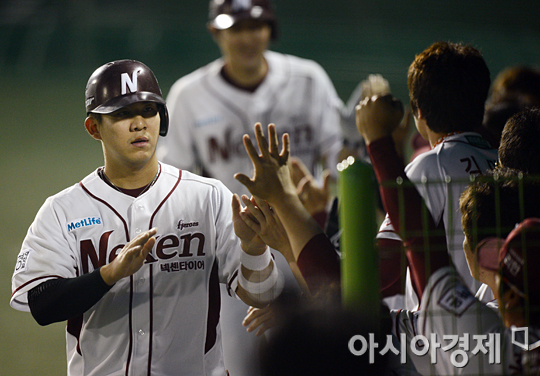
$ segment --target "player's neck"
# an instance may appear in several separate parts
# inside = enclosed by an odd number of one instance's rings
[[[226,63],[223,68],[222,72],[228,81],[237,86],[244,88],[248,88],[257,87],[265,78],[268,72],[268,66],[265,60],[263,60],[262,64],[256,67],[252,68],[243,67],[238,65],[234,65],[229,63]]]
[[[426,124],[425,130],[425,134],[422,135],[424,139],[428,139],[427,140],[430,144],[431,148],[433,148],[440,144],[447,138],[453,135],[462,132],[443,133],[439,133],[432,131]]]
[[[105,162],[104,172],[106,177],[113,186],[124,189],[137,189],[145,186],[151,183],[157,176],[159,169],[159,164],[156,158],[141,167],[135,166],[129,167],[123,166],[119,168],[110,163]]]
[[[445,141],[448,137],[458,134],[463,133],[462,131],[455,131],[457,132],[443,133],[433,133],[433,138],[430,137],[430,144],[431,144],[433,148]]]
[[[492,291],[493,295],[496,300],[499,296],[498,292],[498,287],[496,281],[496,272],[489,271],[485,269],[481,268],[479,268],[479,273],[480,273],[479,277],[479,281],[482,283],[486,284]]]

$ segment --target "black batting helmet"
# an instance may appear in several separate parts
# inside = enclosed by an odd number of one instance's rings
[[[271,27],[271,37],[273,40],[277,38],[277,29],[275,15],[271,5],[270,0],[210,0],[209,11],[209,20],[208,25],[213,28],[220,30],[228,29],[235,24],[240,21],[248,19],[261,20],[269,23]]]
[[[103,65],[94,71],[87,83],[85,92],[86,108],[87,113],[109,114],[122,108],[137,102],[153,102],[159,104],[159,112],[161,120],[160,125],[160,136],[166,136],[168,129],[168,112],[157,79],[151,70],[143,63],[133,60],[118,60]]]

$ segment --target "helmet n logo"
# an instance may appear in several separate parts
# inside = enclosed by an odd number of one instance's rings
[[[137,91],[137,71],[132,72],[132,78],[129,77],[128,73],[122,73],[121,76],[121,94],[123,95],[127,93],[128,93],[128,87],[130,92],[132,93]]]

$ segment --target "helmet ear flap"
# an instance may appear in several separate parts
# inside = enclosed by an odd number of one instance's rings
[[[161,105],[160,108],[159,112],[160,116],[160,128],[159,135],[162,136],[166,136],[168,131],[169,119],[168,111],[166,105]]]

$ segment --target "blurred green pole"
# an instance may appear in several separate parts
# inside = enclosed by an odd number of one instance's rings
[[[346,309],[354,310],[373,323],[377,323],[380,315],[380,303],[378,257],[375,247],[375,238],[377,233],[376,212],[376,185],[372,166],[362,161],[350,157],[338,165],[339,174],[338,193],[340,198],[339,215],[340,227],[342,231],[340,239],[340,249],[342,254],[341,267],[341,284],[343,305]]]

